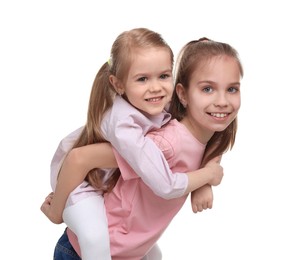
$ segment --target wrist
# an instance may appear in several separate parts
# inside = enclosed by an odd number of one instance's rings
[[[49,219],[55,224],[59,224],[63,223],[63,221],[62,217],[57,214],[56,214],[51,210],[48,215]]]

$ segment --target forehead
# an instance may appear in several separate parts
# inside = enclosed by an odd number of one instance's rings
[[[156,58],[158,56],[165,56],[171,59],[172,59],[170,51],[165,47],[147,47],[145,48],[134,48],[132,52],[130,57],[131,59],[131,63],[142,62],[143,62],[150,59],[150,57]]]
[[[173,65],[172,62],[172,58],[170,53],[168,49],[166,48],[148,48],[144,49],[136,50],[133,54],[132,60],[131,60],[129,73],[136,73],[151,72],[171,70]]]
[[[173,64],[172,59],[172,55],[170,51],[167,47],[163,46],[158,47],[150,46],[143,47],[134,47],[130,49],[132,50],[127,50],[121,58],[122,61],[120,65],[119,74],[119,78],[124,81],[128,78],[130,73],[137,73],[133,70],[142,70],[144,66],[146,68],[153,67],[157,63],[159,58],[163,58],[166,64],[172,68]]]
[[[235,58],[228,56],[217,56],[207,60],[204,60],[198,64],[197,68],[192,72],[189,82],[193,85],[208,82],[213,82],[216,84],[227,85],[234,84],[240,82],[241,76],[240,68],[238,62]]]
[[[218,56],[214,56],[208,59],[203,59],[198,65],[195,69],[192,75],[192,77],[211,77],[214,75],[223,75],[234,76],[240,78],[241,74],[240,67],[238,61],[233,57],[225,55],[222,55]]]

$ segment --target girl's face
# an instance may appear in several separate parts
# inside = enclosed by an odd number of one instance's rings
[[[138,109],[150,115],[156,115],[160,114],[171,99],[173,89],[172,66],[170,52],[164,48],[149,48],[141,50],[139,48],[136,52],[127,77],[125,82],[121,86],[129,102]]]
[[[223,131],[236,117],[241,104],[240,89],[240,81],[241,77],[239,67],[237,62],[234,58],[226,56],[219,56],[213,58],[208,62],[199,67],[192,75],[187,91],[180,85],[177,86],[177,92],[182,103],[187,105],[187,115],[182,121],[198,140],[206,144],[215,132]]]

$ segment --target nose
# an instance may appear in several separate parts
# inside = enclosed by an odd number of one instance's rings
[[[215,99],[214,104],[217,107],[224,107],[228,106],[228,101],[227,97],[225,93],[218,93],[218,94]]]
[[[162,87],[161,83],[157,80],[154,80],[150,82],[149,90],[152,92],[156,92],[161,91]]]

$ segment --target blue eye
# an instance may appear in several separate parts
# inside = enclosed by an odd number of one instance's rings
[[[208,86],[203,88],[203,92],[208,93],[212,92],[212,87]]]
[[[233,93],[235,93],[239,91],[239,88],[234,87],[230,87],[229,89],[228,87],[228,92]]]

